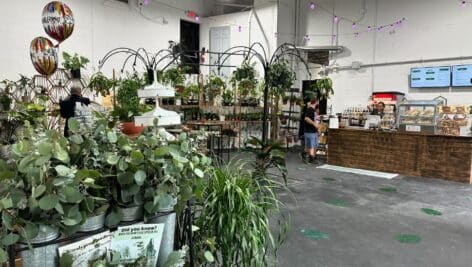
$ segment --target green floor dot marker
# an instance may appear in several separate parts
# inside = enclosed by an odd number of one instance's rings
[[[333,200],[326,201],[326,203],[339,207],[347,207],[348,205],[347,201],[342,199],[331,199]]]
[[[397,192],[397,189],[393,187],[383,187],[385,188],[380,188],[381,191],[389,193],[393,193]]]
[[[297,169],[301,171],[306,171],[306,168],[301,167],[299,168]]]
[[[419,235],[405,234],[398,234],[400,235],[396,235],[395,238],[398,242],[406,244],[416,244],[420,243],[422,239],[421,238]]]
[[[336,179],[328,177],[324,177],[323,180],[328,181],[336,181]]]
[[[315,229],[302,229],[301,232],[305,237],[316,241],[325,239],[329,239],[329,234],[325,233]]]
[[[421,211],[426,214],[433,216],[441,216],[442,214],[441,212],[433,209],[427,208],[422,208]]]

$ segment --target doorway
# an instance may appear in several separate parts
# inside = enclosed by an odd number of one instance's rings
[[[200,45],[200,25],[196,23],[188,22],[190,21],[180,20],[180,45],[184,55],[181,60],[181,64],[189,69],[188,74],[200,74],[200,59],[199,55]]]

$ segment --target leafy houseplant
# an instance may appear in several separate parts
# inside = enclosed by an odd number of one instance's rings
[[[186,86],[182,93],[182,98],[184,101],[184,103],[191,105],[197,105],[199,102],[200,86],[197,82],[196,84],[191,84]]]
[[[173,67],[175,68],[170,68],[166,70],[162,73],[161,80],[164,84],[169,84],[174,87],[181,86],[183,86],[184,83],[186,78],[185,77],[185,70],[179,67]]]
[[[315,97],[319,100],[325,100],[330,98],[330,96],[334,94],[332,82],[333,81],[329,78],[323,78],[325,79],[320,79],[315,81],[310,88],[311,90],[307,92],[307,95],[311,98]]]
[[[12,100],[6,93],[0,93],[0,111],[9,111],[11,106]]]
[[[118,104],[112,113],[113,115],[123,122],[123,133],[130,135],[139,135],[142,131],[144,127],[138,127],[133,124],[134,116],[139,115],[141,111],[140,106],[140,99],[138,96],[138,90],[144,86],[145,81],[136,75],[121,80],[118,85],[118,89],[117,93],[116,98]]]
[[[233,92],[230,90],[225,90],[222,97],[223,97],[223,106],[231,106],[233,103]]]
[[[243,164],[233,162],[225,167],[217,167],[210,170],[211,177],[203,193],[204,199],[201,214],[196,223],[199,229],[196,233],[196,245],[200,250],[199,258],[202,265],[206,262],[210,262],[219,266],[268,266],[268,255],[277,249],[285,234],[286,226],[282,221],[278,221],[277,233],[272,235],[270,219],[280,215],[280,205],[271,186],[254,179],[251,174]]]
[[[284,93],[291,88],[295,80],[295,74],[291,69],[286,61],[282,60],[269,66],[267,74],[267,84],[270,89],[270,94],[274,97],[282,97],[286,94]]]
[[[226,84],[221,77],[213,75],[211,75],[208,80],[208,82],[206,86],[205,87],[206,91],[209,95],[209,98],[212,99],[215,97],[220,95],[226,88]]]
[[[86,66],[90,61],[87,57],[80,56],[76,53],[72,55],[64,51],[62,55],[63,55],[64,62],[62,63],[63,67],[71,72],[72,77],[76,79],[80,79],[81,78],[81,74],[80,70]]]
[[[234,71],[232,77],[231,81],[237,84],[237,89],[242,101],[241,105],[248,105],[248,98],[251,97],[255,98],[257,95],[257,86],[258,82],[256,78],[256,71],[253,64],[251,64],[248,62],[244,62],[241,66]]]
[[[99,72],[98,72],[94,74],[93,74],[89,82],[88,87],[94,91],[95,91],[97,95],[99,94],[103,96],[104,97],[108,95],[110,95],[110,90],[115,84],[115,82],[111,79],[107,78],[103,73]]]

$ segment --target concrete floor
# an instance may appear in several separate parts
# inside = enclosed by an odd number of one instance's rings
[[[401,177],[390,180],[379,178],[319,169],[314,166],[301,163],[296,154],[288,154],[289,187],[293,195],[283,194],[283,198],[291,215],[291,228],[285,244],[280,248],[277,266],[297,267],[301,266],[345,267],[392,266],[431,267],[472,266],[472,185],[460,184],[433,179]],[[394,238],[400,234],[413,234],[421,237],[421,242],[416,244],[401,243]],[[307,238],[301,231],[305,229],[318,230],[327,234],[327,238],[319,240]],[[421,208],[431,208],[442,212],[442,216],[431,216],[422,212]],[[346,207],[340,207],[326,203],[334,200],[345,202]],[[384,192],[379,189],[386,187],[394,187],[398,192]],[[335,178],[334,182],[322,178]]]

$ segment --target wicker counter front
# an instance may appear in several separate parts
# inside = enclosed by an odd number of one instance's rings
[[[431,135],[425,135],[405,133],[390,133],[374,131],[347,129],[330,129],[328,141],[328,164],[354,168],[358,168],[379,171],[398,173],[403,175],[436,178],[466,183],[472,183],[472,137],[458,137]]]

